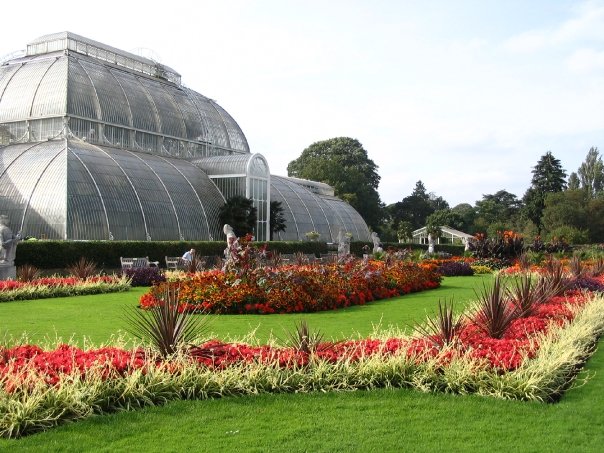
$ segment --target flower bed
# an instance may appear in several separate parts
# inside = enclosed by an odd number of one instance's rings
[[[164,360],[149,351],[102,348],[85,351],[67,344],[49,352],[31,344],[0,350],[0,434],[10,438],[48,428],[64,421],[87,417],[93,413],[133,408],[180,398],[203,398],[263,392],[296,392],[363,389],[383,387],[413,387],[421,390],[460,393],[476,393],[504,398],[547,401],[555,400],[566,387],[579,366],[593,350],[593,344],[604,329],[604,297],[574,290],[561,297],[554,297],[543,303],[530,316],[516,319],[500,339],[490,338],[480,327],[475,314],[469,313],[455,343],[442,347],[429,336],[406,336],[387,334],[381,337],[332,343],[318,343],[309,353],[292,347],[263,346],[207,341]]]
[[[27,300],[45,298],[104,293],[125,291],[130,288],[130,283],[128,278],[115,276],[97,276],[84,279],[72,277],[63,278],[55,277],[42,278],[27,282],[21,282],[12,280],[0,281],[0,302],[19,300]]]
[[[299,265],[258,268],[242,276],[236,273],[227,273],[217,270],[188,275],[178,282],[179,296],[183,311],[191,312],[264,314],[277,313],[312,312],[342,308],[353,305],[362,305],[370,301],[387,298],[438,287],[440,283],[440,276],[430,267],[399,261],[388,264],[378,261],[354,261],[345,264],[321,265]],[[140,299],[140,307],[145,308],[156,306],[168,283],[155,286]]]

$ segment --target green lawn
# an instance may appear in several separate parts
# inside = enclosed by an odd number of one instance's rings
[[[261,315],[230,315],[212,316],[210,328],[216,337],[224,340],[243,337],[254,330],[260,342],[266,341],[272,332],[279,337],[286,337],[284,329],[292,330],[296,321],[306,319],[310,327],[320,329],[327,338],[342,339],[359,335],[366,336],[372,332],[374,325],[397,325],[401,327],[412,325],[414,320],[423,319],[427,315],[435,312],[439,299],[454,297],[460,310],[469,299],[474,299],[474,288],[481,289],[484,276],[445,279],[441,288],[408,295],[399,298],[374,302],[364,306],[356,306],[343,310],[303,314]],[[0,303],[0,333],[6,333],[19,338],[25,332],[30,340],[37,343],[45,338],[54,339],[58,336],[65,340],[71,338],[80,345],[86,337],[95,344],[106,342],[121,330],[125,334],[124,310],[134,308],[147,288],[135,288],[128,292],[85,296]]]
[[[581,377],[590,376],[588,384],[569,390],[560,403],[546,404],[506,401],[478,397],[420,393],[409,390],[360,391],[348,393],[263,395],[204,401],[180,401],[140,411],[103,415],[17,440],[0,440],[0,451],[92,451],[97,452],[134,451],[157,452],[180,451],[259,451],[325,451],[392,452],[409,451],[489,451],[514,452],[601,451],[604,444],[604,353],[601,349],[592,357]],[[473,288],[480,287],[482,277],[446,278],[442,288],[342,311],[300,316],[290,315],[256,316],[221,316],[214,322],[213,329],[219,337],[243,336],[250,326],[258,327],[258,337],[264,338],[274,329],[292,325],[294,320],[303,317],[330,336],[340,337],[354,331],[364,335],[371,331],[371,323],[395,323],[403,325],[424,317],[426,311],[433,311],[438,299],[453,294],[458,302],[473,297]],[[123,323],[120,313],[122,306],[135,305],[138,292],[112,296],[103,295],[78,298],[76,303],[70,299],[0,304],[1,330],[18,334],[24,330],[44,336],[43,330],[54,326],[60,335],[75,332],[77,338],[87,334],[95,341],[105,341]],[[53,316],[53,302],[58,313]]]

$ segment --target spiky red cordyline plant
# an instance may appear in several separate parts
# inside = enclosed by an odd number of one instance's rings
[[[68,273],[73,276],[84,280],[90,277],[94,276],[98,274],[98,269],[96,263],[92,261],[87,260],[85,257],[81,257],[78,261],[67,268]]]
[[[542,276],[544,286],[546,286],[551,295],[550,297],[562,295],[570,286],[570,281],[566,276],[563,265],[560,260],[550,258],[546,263],[544,268],[545,272]]]
[[[296,323],[294,332],[288,332],[289,338],[287,342],[288,345],[297,351],[309,354],[316,351],[323,340],[323,334],[319,330],[312,332],[305,320],[302,320],[298,323]]]
[[[573,255],[569,261],[569,268],[571,273],[575,278],[579,278],[585,275],[586,269],[582,262],[580,257],[577,255]]]
[[[499,274],[495,278],[490,288],[483,283],[483,289],[480,293],[476,293],[478,300],[478,309],[474,321],[478,327],[486,333],[489,337],[497,339],[502,338],[511,323],[518,317],[514,306],[509,302],[507,289],[502,284]]]
[[[589,272],[590,276],[595,277],[604,274],[604,258],[600,257],[599,256],[596,260],[595,258],[593,265],[590,267]]]
[[[537,304],[544,302],[544,297],[547,293],[544,286],[539,284],[543,279],[533,280],[530,274],[523,274],[515,277],[511,286],[508,291],[511,302],[515,308],[517,317],[526,317],[531,316],[534,312]]]
[[[131,311],[126,311],[125,316],[128,326],[128,331],[141,340],[150,342],[164,358],[175,353],[182,347],[198,338],[207,328],[208,320],[206,316],[193,315],[179,309],[178,285],[170,283],[165,286],[164,292],[159,298],[159,303],[149,310],[140,310],[136,308]]]
[[[440,349],[445,346],[453,344],[458,337],[464,323],[464,319],[463,315],[455,316],[454,309],[453,298],[448,304],[446,300],[444,302],[438,301],[438,312],[434,318],[427,318],[425,325],[417,324],[414,329]]]
[[[28,282],[32,281],[36,279],[40,276],[40,270],[36,266],[29,264],[25,264],[16,268],[16,276],[18,281],[23,282]]]

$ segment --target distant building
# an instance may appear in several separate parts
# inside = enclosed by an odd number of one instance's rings
[[[26,51],[0,63],[0,213],[8,215],[13,229],[38,238],[73,240],[222,240],[223,233],[217,217],[219,208],[233,195],[243,195],[253,200],[259,212],[255,235],[258,240],[269,239],[270,200],[281,201],[288,228],[274,236],[277,240],[304,240],[307,232],[318,231],[324,241],[333,242],[341,229],[350,233],[358,240],[369,240],[370,232],[360,215],[348,204],[334,196],[332,187],[322,183],[271,175],[268,162],[261,154],[251,153],[245,136],[236,121],[214,101],[182,85],[180,75],[174,69],[150,60],[68,32],[42,36],[28,44]]]
[[[460,231],[447,226],[440,226],[441,232],[441,236],[436,241],[437,244],[452,244],[465,245],[467,241],[474,237],[471,235]],[[427,227],[423,227],[412,232],[413,239],[412,242],[422,244],[428,244],[428,238]]]

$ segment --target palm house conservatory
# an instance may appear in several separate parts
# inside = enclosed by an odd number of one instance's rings
[[[75,240],[223,240],[223,233],[218,218],[219,209],[233,195],[243,195],[253,200],[258,213],[255,238],[266,241],[270,235],[270,201],[280,201],[287,228],[275,234],[274,240],[304,240],[307,232],[319,232],[323,241],[334,242],[341,230],[352,234],[355,240],[369,240],[370,232],[362,218],[350,205],[334,196],[334,190],[326,184],[270,174],[269,165],[263,154],[251,153],[245,136],[234,118],[213,100],[182,85],[180,75],[173,69],[149,59],[67,32],[39,37],[27,45],[26,51],[15,53],[0,63],[0,214],[8,215],[12,229],[37,238]]]

